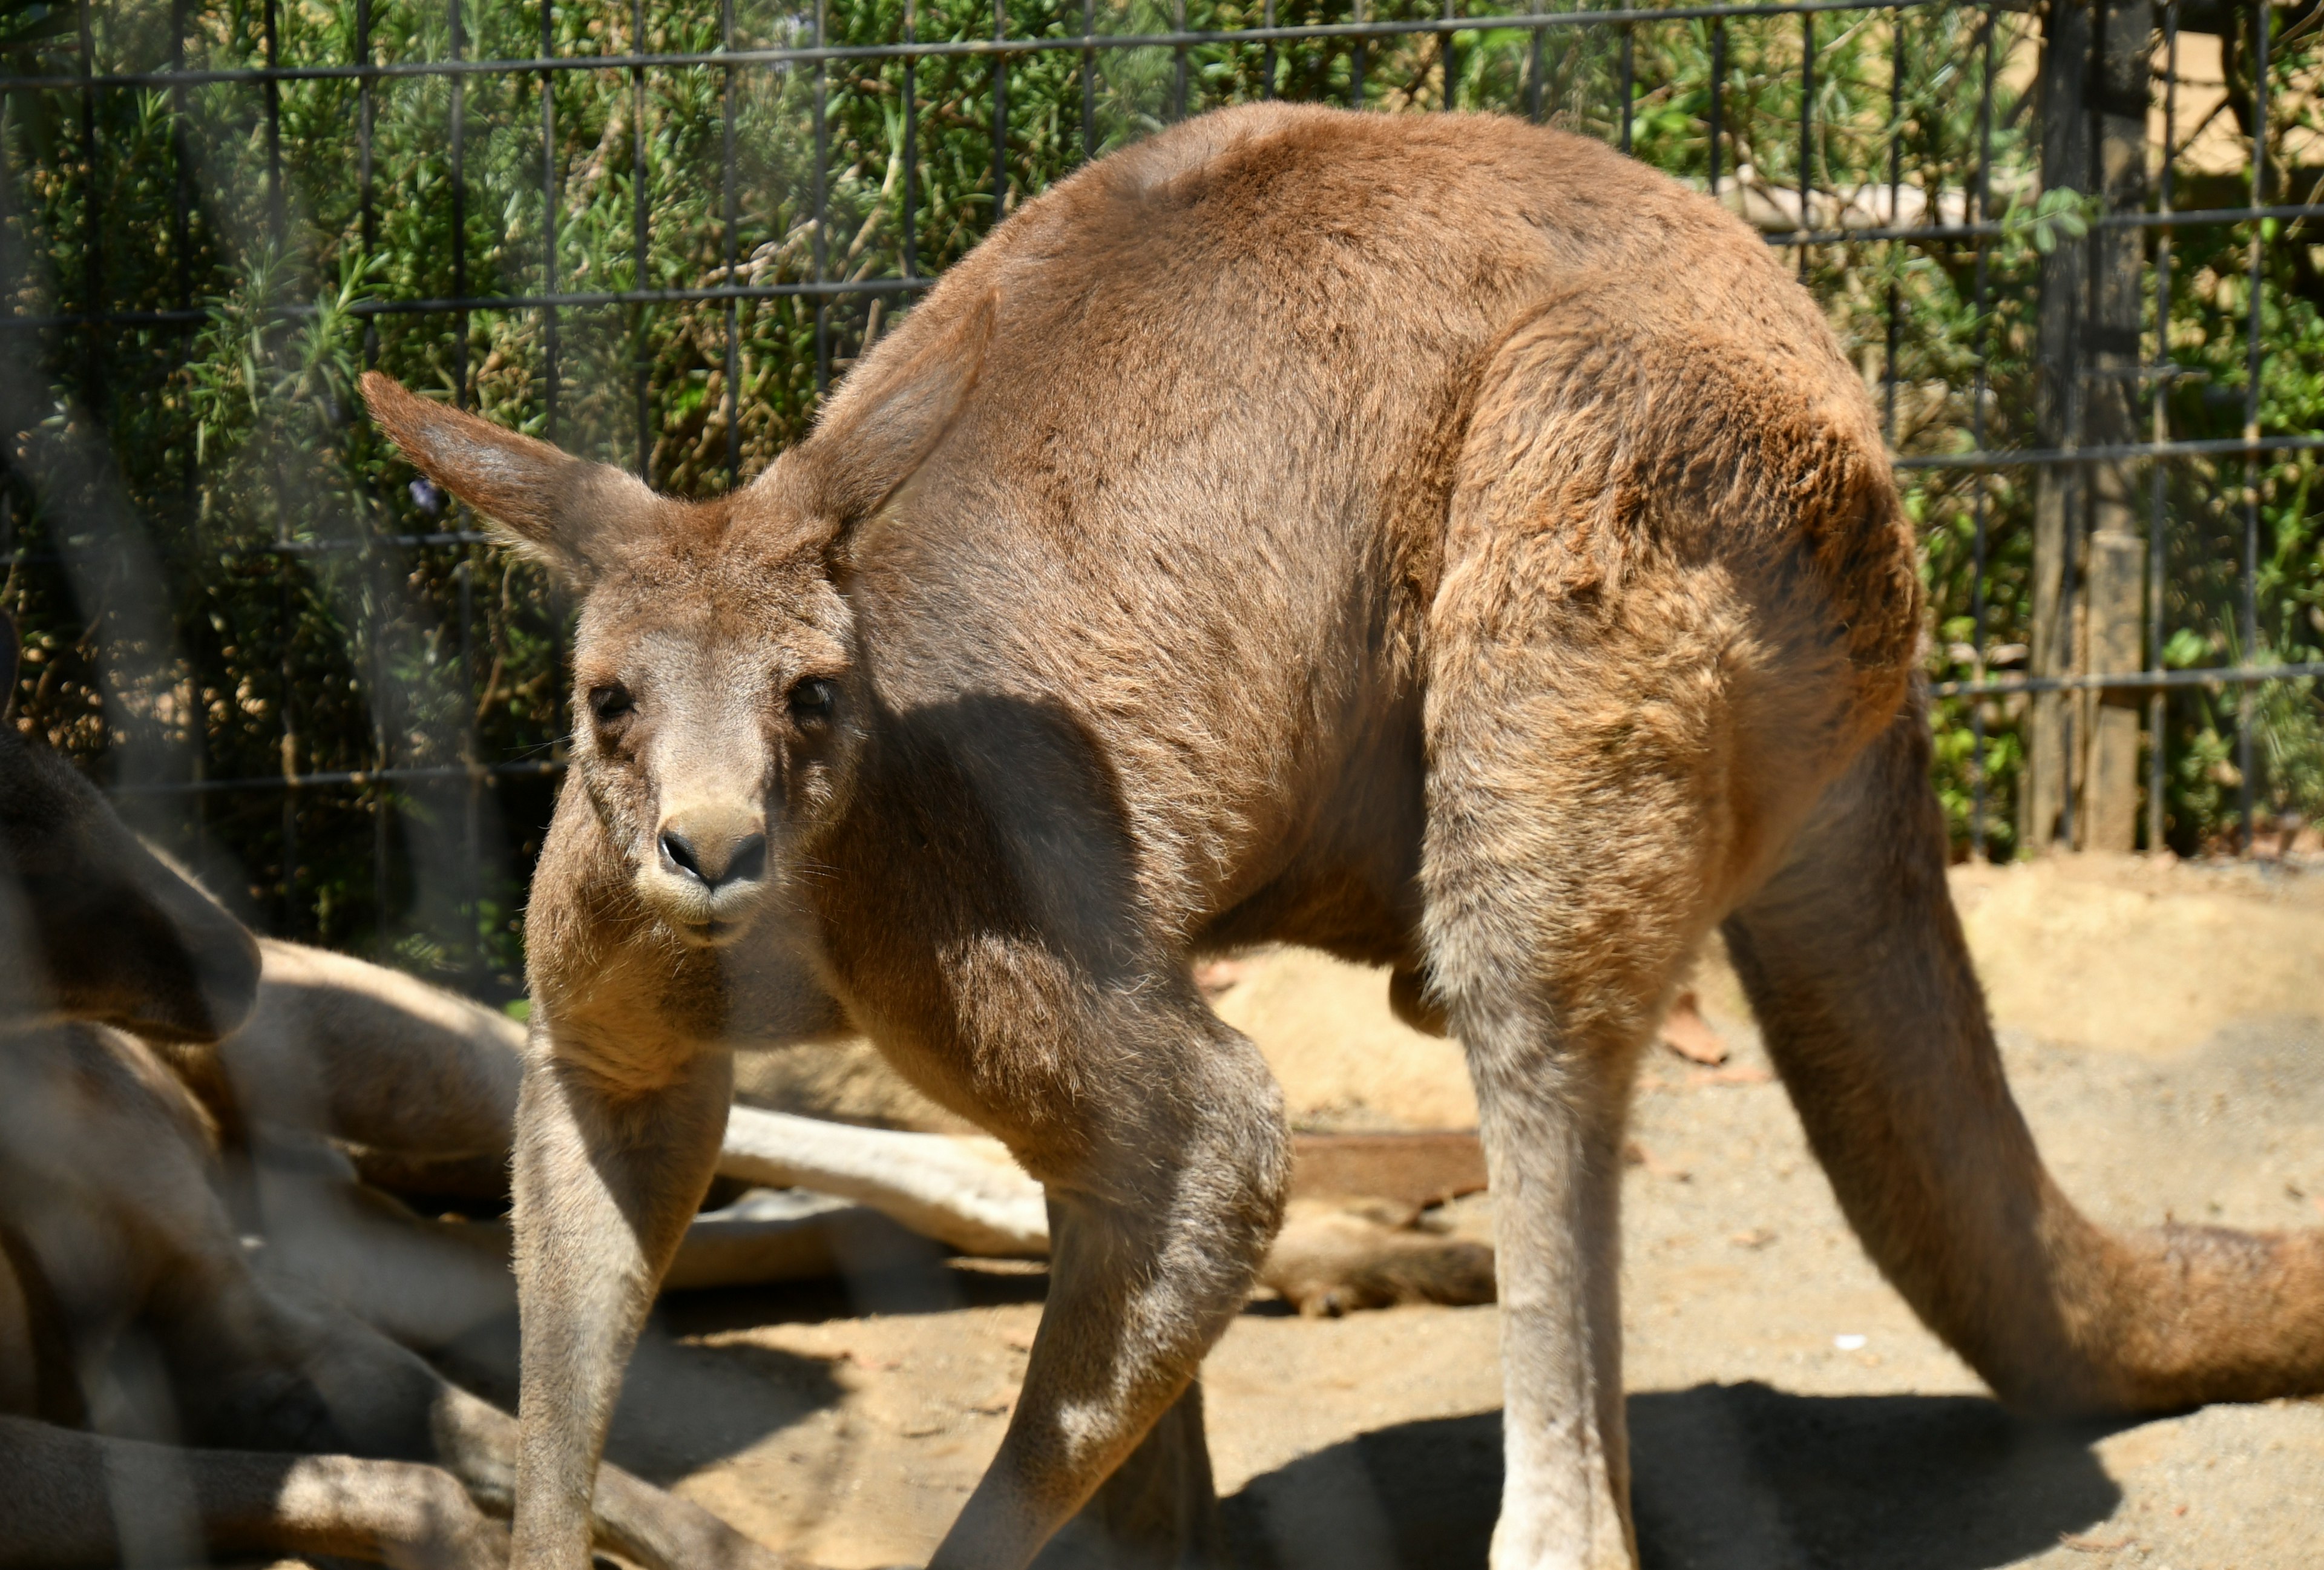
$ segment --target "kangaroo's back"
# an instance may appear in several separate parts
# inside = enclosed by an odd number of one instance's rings
[[[880,655],[879,685],[893,710],[939,727],[965,696],[1009,693],[1069,716],[1138,838],[1140,894],[1183,928],[1224,940],[1293,937],[1373,959],[1393,959],[1416,856],[1426,620],[1443,573],[1448,513],[1484,371],[1513,331],[1566,314],[1582,333],[1602,332],[1609,302],[1665,345],[1686,341],[1704,364],[1744,363],[1781,404],[1865,451],[1869,484],[1886,493],[1876,425],[1861,386],[1811,301],[1749,230],[1700,195],[1589,140],[1491,116],[1395,118],[1271,104],[1209,115],[1093,166],[1025,208],[956,269],[873,357],[899,362],[988,298],[999,315],[977,383],[947,443],[852,550],[853,593]],[[1626,437],[1686,425],[1689,369],[1667,354],[1619,414]],[[1565,393],[1600,403],[1603,389],[1577,381]]]

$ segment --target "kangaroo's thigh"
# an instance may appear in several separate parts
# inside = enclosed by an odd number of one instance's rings
[[[1450,512],[1443,576],[1430,614],[1425,728],[1430,767],[1423,864],[1424,937],[1432,990],[1465,1047],[1476,1085],[1496,1209],[1507,1403],[1506,1501],[1493,1547],[1496,1570],[1632,1562],[1617,1296],[1619,1144],[1634,1062],[1690,957],[1766,858],[1788,791],[1766,745],[1776,713],[1762,697],[1771,628],[1749,568],[1720,559],[1729,538],[1767,539],[1781,522],[1738,516],[1735,498],[1669,482],[1651,447],[1711,392],[1687,387],[1644,401],[1664,349],[1579,301],[1562,302],[1505,343],[1479,392]],[[1793,671],[1793,704],[1833,705],[1812,671]]]
[[[1504,1507],[1492,1553],[1496,1570],[1570,1565],[1608,1570],[1632,1561],[1618,1293],[1620,1141],[1635,1061],[1684,966],[1713,919],[1724,845],[1716,714],[1690,701],[1683,680],[1657,676],[1638,642],[1544,617],[1539,642],[1472,633],[1438,642],[1428,709],[1433,764],[1424,866],[1424,935],[1433,988],[1469,1056],[1496,1207],[1498,1289],[1503,1329],[1507,1463]],[[1485,584],[1472,577],[1459,594],[1485,599]],[[1503,578],[1503,606],[1515,609],[1516,586]]]

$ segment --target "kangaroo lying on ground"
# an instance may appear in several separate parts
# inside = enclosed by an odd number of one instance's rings
[[[478,1503],[506,1505],[517,1461],[515,1420],[442,1381],[426,1363],[334,1307],[259,1279],[215,1189],[203,1113],[134,1031],[184,1043],[217,1037],[247,1014],[259,982],[260,953],[246,932],[207,896],[140,845],[73,770],[0,723],[0,1565],[61,1566],[199,1562],[204,1552],[346,1555],[435,1570],[490,1570],[506,1561],[507,1532]],[[769,1556],[698,1509],[605,1467],[591,1515],[594,1538],[655,1569],[770,1565]],[[1,615],[0,692],[14,691],[15,631]]]
[[[301,1281],[410,1347],[435,1352],[516,1307],[503,1223],[429,1221],[382,1197],[505,1201],[525,1033],[503,1012],[355,956],[263,938],[257,999],[243,1026],[217,1042],[156,1046],[256,1177],[268,1238],[267,1268]],[[737,1104],[729,1113],[716,1168],[720,1177],[852,1202],[849,1205],[751,1202],[694,1219],[663,1285],[698,1288],[809,1279],[913,1257],[878,1217],[965,1255],[1024,1259],[1047,1254],[1047,1222],[1041,1189],[991,1140],[872,1128]],[[1335,1197],[1330,1174],[1276,1241],[1261,1279],[1296,1307],[1314,1314],[1412,1301],[1490,1301],[1490,1249],[1416,1227],[1418,1202]]]
[[[1458,1033],[1477,1082],[1497,1211],[1508,1457],[1498,1567],[1632,1563],[1616,1288],[1621,1131],[1635,1060],[1693,952],[1721,924],[1786,1085],[1850,1221],[1888,1279],[2005,1399],[2038,1410],[2125,1412],[2324,1388],[2324,1245],[2187,1227],[2116,1237],[2090,1226],[2051,1184],[2007,1092],[1951,905],[1914,661],[1922,614],[1913,542],[1866,392],[1815,307],[1755,235],[1708,200],[1592,143],[1490,117],[1367,115],[1269,104],[1205,115],[1082,171],[1010,218],[860,364],[807,439],[744,491],[692,505],[369,376],[372,413],[415,464],[580,591],[575,756],[529,907],[533,1023],[519,1117],[515,1211],[523,1337],[515,1552],[524,1566],[577,1570],[586,1556],[586,1499],[625,1352],[716,1160],[733,1043],[864,1030],[916,1085],[995,1132],[1047,1187],[1056,1221],[1049,1302],[1006,1439],[934,1563],[1022,1566],[1174,1404],[1245,1295],[1283,1210],[1287,1143],[1278,1097],[1256,1051],[1206,1009],[1188,974],[1193,956],[1268,939],[1398,968],[1405,1008]]]

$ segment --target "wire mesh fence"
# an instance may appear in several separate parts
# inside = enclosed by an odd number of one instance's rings
[[[2053,844],[2248,849],[2324,812],[2324,502],[2312,485],[2324,423],[2324,126],[2316,100],[2319,4],[2005,6],[1904,0],[1570,11],[1409,0],[873,0],[841,5],[194,0],[109,5],[0,0],[0,414],[7,432],[1,597],[31,634],[16,720],[103,770],[124,808],[277,932],[389,954],[492,991],[516,984],[521,889],[561,770],[563,610],[537,573],[489,548],[472,520],[395,462],[363,422],[352,383],[364,366],[688,494],[746,480],[807,427],[822,391],[995,221],[1089,159],[1210,106],[1275,96],[1403,113],[1499,110],[1603,139],[1717,196],[1791,257],[1873,385],[1927,550],[1940,781],[1963,854],[2006,854]]]

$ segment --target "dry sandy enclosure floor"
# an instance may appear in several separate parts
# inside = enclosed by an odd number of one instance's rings
[[[2215,1408],[2132,1424],[2048,1426],[2013,1419],[1914,1318],[1860,1255],[1760,1051],[1732,981],[1713,956],[1699,980],[1704,1011],[1734,1048],[1727,1068],[1707,1071],[1656,1048],[1638,1097],[1626,1194],[1625,1312],[1637,1522],[1649,1570],[1813,1566],[1955,1570],[2019,1565],[2292,1570],[2324,1564],[2324,1400]],[[1999,1020],[2012,1083],[2057,1178],[2101,1222],[2200,1221],[2270,1229],[2324,1224],[2324,871],[2075,859],[1957,872],[1954,885]],[[632,1373],[611,1454],[778,1547],[836,1568],[923,1563],[998,1444],[1040,1308],[1040,1272],[949,1262],[928,1259],[816,1288],[678,1295],[666,1300]],[[1421,1307],[1309,1321],[1262,1301],[1240,1316],[1205,1366],[1212,1448],[1238,1565],[1303,1570],[1482,1566],[1499,1482],[1496,1310]],[[1386,1011],[1382,977],[1292,952],[1243,961],[1217,1005],[1268,1050],[1305,1128],[1460,1127],[1475,1116],[1455,1048],[1402,1030]],[[491,1387],[508,1348],[477,1346],[468,1371]]]

